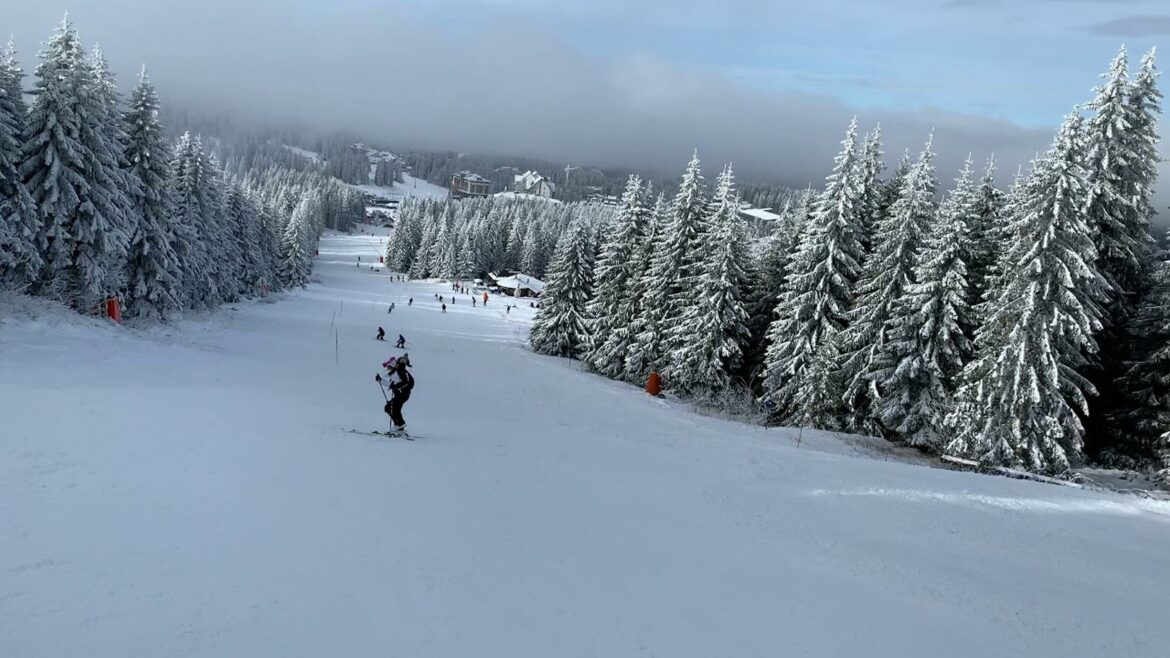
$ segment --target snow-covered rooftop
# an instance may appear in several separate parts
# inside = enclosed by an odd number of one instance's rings
[[[537,200],[557,204],[563,203],[562,201],[552,198],[534,194],[510,191],[505,191],[494,194],[495,197],[520,199],[525,200]]]
[[[475,173],[468,171],[460,171],[455,175],[467,181],[475,182],[490,183],[490,180]]]
[[[781,215],[774,213],[769,209],[749,207],[740,207],[740,213],[748,216],[767,221],[775,221],[781,219]]]
[[[542,292],[546,284],[542,281],[530,276],[522,274],[518,274],[506,277],[492,277],[498,287],[520,290],[527,289],[537,293]]]

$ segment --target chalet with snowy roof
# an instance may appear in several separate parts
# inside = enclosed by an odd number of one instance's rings
[[[460,171],[453,175],[449,187],[449,194],[452,198],[483,197],[489,196],[491,185],[490,180],[479,175],[468,171]]]
[[[522,174],[516,174],[514,177],[513,190],[518,193],[551,198],[555,192],[556,188],[555,184],[549,179],[534,171],[528,171]]]
[[[505,294],[515,297],[539,297],[546,285],[543,281],[527,275],[519,273],[511,276],[498,276],[493,274],[489,276],[497,287]]]

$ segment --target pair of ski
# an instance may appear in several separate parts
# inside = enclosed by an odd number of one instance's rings
[[[366,431],[354,429],[350,429],[349,432],[357,434],[363,434],[387,438],[402,438],[411,441],[416,440],[406,432],[384,431]]]

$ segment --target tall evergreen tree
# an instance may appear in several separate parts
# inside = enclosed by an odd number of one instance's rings
[[[243,296],[251,297],[262,292],[266,286],[270,285],[265,267],[262,228],[259,222],[259,210],[245,189],[236,180],[226,180],[226,196],[224,200],[224,211],[227,222],[233,233],[232,238],[236,244],[240,259],[236,271],[238,289]]]
[[[433,275],[430,266],[434,258],[434,254],[437,250],[437,241],[440,229],[438,219],[429,213],[424,222],[421,239],[412,264],[408,274],[411,279],[423,279]]]
[[[732,382],[732,373],[740,366],[749,336],[748,315],[745,303],[749,275],[745,269],[750,260],[747,235],[739,214],[740,201],[735,189],[732,169],[729,164],[718,179],[713,211],[709,220],[710,228],[701,235],[701,253],[705,254],[695,281],[694,302],[685,309],[680,325],[687,328],[672,355],[672,382],[682,390],[697,393],[713,393],[728,388]]]
[[[1097,254],[1085,209],[1087,196],[1082,145],[1082,119],[1076,111],[1066,119],[1050,151],[1035,166],[1012,210],[1011,230],[1015,238],[1008,246],[996,285],[1000,286],[985,322],[977,333],[976,357],[964,370],[957,411],[948,418],[948,425],[957,431],[946,451],[990,463],[1053,472],[1061,472],[1079,458],[1083,442],[1083,427],[1078,414],[1086,412],[1086,397],[1094,392],[1092,385],[1076,372],[1096,348],[1093,335],[1100,327],[1100,309],[1106,283],[1094,266]]]
[[[744,357],[745,365],[744,377],[755,387],[762,368],[767,342],[768,330],[776,314],[776,310],[785,290],[788,266],[795,256],[814,203],[814,196],[810,188],[798,195],[795,201],[785,206],[772,234],[768,237],[758,258],[758,265],[750,271],[751,282],[748,295],[749,326],[750,338]]]
[[[129,164],[129,173],[138,181],[131,191],[134,211],[132,216],[136,223],[131,237],[127,275],[128,281],[127,315],[161,319],[181,307],[181,290],[182,268],[173,246],[177,238],[169,213],[171,192],[169,174],[170,159],[159,118],[159,105],[157,95],[143,68],[124,120],[127,137],[126,158]]]
[[[1126,403],[1110,415],[1107,424],[1113,428],[1114,438],[1105,455],[1106,462],[1130,468],[1141,467],[1142,461],[1158,463],[1162,437],[1170,428],[1170,253],[1163,252],[1153,268],[1148,294],[1143,297],[1129,331],[1134,343],[1148,346],[1137,359],[1128,364],[1128,369],[1116,384],[1126,395]]]
[[[1148,217],[1138,217],[1128,192],[1127,163],[1135,159],[1130,135],[1135,119],[1127,102],[1129,88],[1126,51],[1123,47],[1113,61],[1109,72],[1103,76],[1107,80],[1088,107],[1092,114],[1085,129],[1088,185],[1088,216],[1096,235],[1101,271],[1110,285],[1110,294],[1120,305],[1112,311],[1131,311],[1130,300],[1140,280],[1148,244]]]
[[[632,303],[630,314],[631,320],[627,329],[629,344],[626,352],[624,379],[639,384],[655,367],[659,360],[660,332],[660,305],[658,301],[659,283],[653,276],[656,251],[662,240],[662,235],[668,222],[669,204],[660,192],[649,216],[645,236],[637,253],[636,266],[630,282],[629,298]]]
[[[912,280],[894,306],[886,323],[888,340],[876,358],[871,379],[882,393],[876,412],[883,426],[901,436],[911,445],[940,448],[943,442],[945,418],[957,378],[969,356],[970,346],[966,333],[973,329],[966,269],[963,257],[969,238],[966,220],[980,193],[973,178],[973,162],[968,158],[952,192],[943,204],[925,239],[915,263]]]
[[[639,252],[642,248],[650,218],[641,178],[631,175],[624,191],[617,215],[597,260],[595,282],[596,294],[588,308],[592,336],[595,342],[585,360],[588,366],[596,372],[611,378],[619,378],[625,372],[625,357],[631,340],[630,329],[636,302],[631,297],[632,286],[639,273]]]
[[[319,202],[312,194],[302,199],[294,211],[282,237],[281,248],[281,272],[284,282],[290,287],[305,287],[309,281],[312,267],[311,252],[312,217],[316,210],[313,206]]]
[[[1152,57],[1145,59],[1138,79],[1131,83],[1128,79],[1126,52],[1123,47],[1114,60],[1090,107],[1093,112],[1086,130],[1089,191],[1088,211],[1099,249],[1099,268],[1110,285],[1109,300],[1102,318],[1103,330],[1097,341],[1103,348],[1088,376],[1097,384],[1102,394],[1092,400],[1087,425],[1088,437],[1087,448],[1094,457],[1115,459],[1123,455],[1126,446],[1117,445],[1118,435],[1109,420],[1129,404],[1124,391],[1111,384],[1125,373],[1125,362],[1139,356],[1145,345],[1125,341],[1126,330],[1148,283],[1149,249],[1153,242],[1149,228],[1153,213],[1150,198],[1158,160],[1156,126],[1159,96],[1155,85]]]
[[[534,221],[527,228],[523,241],[522,254],[519,266],[519,271],[539,278],[537,272],[540,259],[540,249],[541,243],[538,226]]]
[[[933,135],[930,135],[917,161],[905,177],[903,186],[888,213],[879,219],[873,239],[874,250],[867,260],[858,286],[848,328],[841,336],[841,374],[845,388],[844,398],[849,411],[851,430],[873,431],[872,417],[880,396],[873,374],[878,366],[874,360],[886,349],[888,322],[892,315],[894,306],[911,284],[915,262],[922,240],[936,216],[935,196],[937,185],[933,163]]]
[[[1005,201],[1003,193],[995,186],[996,163],[993,157],[988,160],[976,194],[966,200],[971,206],[960,211],[967,225],[968,242],[963,257],[967,267],[970,296],[969,303],[973,308],[982,302],[990,286],[990,280],[994,273],[997,256],[1008,241],[1008,236],[1004,235],[1003,217]]]
[[[128,173],[125,157],[125,136],[120,109],[120,95],[113,77],[99,47],[95,47],[93,54],[83,62],[84,81],[80,91],[79,116],[79,140],[82,145],[88,189],[76,211],[76,218],[71,229],[74,248],[73,260],[83,307],[89,307],[111,294],[123,290],[126,282],[125,268],[130,239],[136,223],[129,195],[137,194],[138,181]]]
[[[21,161],[21,145],[24,138],[27,109],[23,96],[23,73],[17,61],[15,50],[11,43],[0,57],[0,283],[22,287],[34,283],[43,265],[37,242],[40,225],[39,212],[19,172]]]
[[[588,226],[576,221],[563,236],[558,246],[547,285],[542,295],[541,308],[534,319],[531,334],[531,344],[536,352],[579,359],[588,343],[587,306],[592,294],[595,255]]]
[[[216,257],[210,261],[212,266],[210,270],[216,282],[217,296],[214,303],[234,302],[238,300],[242,291],[241,262],[241,244],[234,238],[240,232],[233,222],[235,218],[228,214],[226,203],[228,185],[216,157],[204,149],[201,137],[196,137],[197,152],[202,161],[201,169],[204,173],[205,192],[203,199],[204,235],[209,247],[214,250]],[[321,230],[319,220],[313,230]],[[317,203],[314,208],[319,211],[321,203]]]
[[[176,237],[174,244],[177,259],[182,270],[182,298],[185,305],[197,309],[212,308],[220,302],[212,262],[216,256],[211,245],[205,212],[206,198],[209,192],[204,169],[205,163],[198,140],[185,132],[178,140],[173,156],[170,175],[172,190],[170,213]]]
[[[39,54],[39,62],[35,70],[34,101],[27,119],[21,157],[20,175],[40,213],[38,247],[44,259],[36,288],[41,294],[66,299],[78,285],[73,280],[74,247],[71,232],[80,205],[89,192],[84,147],[79,138],[81,130],[80,100],[86,81],[82,49],[76,31],[66,18]]]
[[[708,202],[698,156],[696,150],[684,173],[671,208],[672,213],[670,225],[664,235],[663,254],[656,274],[662,278],[665,300],[662,309],[664,327],[669,328],[664,334],[663,353],[665,369],[669,377],[669,354],[686,340],[686,332],[680,321],[695,303],[703,260],[704,235],[708,229]]]
[[[835,428],[839,397],[831,380],[835,355],[833,344],[844,327],[852,301],[852,289],[860,273],[862,221],[859,216],[861,209],[860,186],[856,178],[856,160],[857,122],[855,118],[850,124],[831,175],[803,234],[798,252],[788,267],[786,291],[777,308],[777,316],[769,329],[764,396],[775,417],[782,422],[826,428]]]
[[[862,223],[862,245],[866,255],[873,249],[870,241],[873,236],[875,227],[883,211],[883,186],[881,180],[882,171],[884,167],[881,140],[881,128],[879,124],[872,132],[866,135],[860,158],[857,162],[860,191],[860,200],[859,213]]]
[[[692,301],[690,293],[693,289],[700,256],[699,236],[706,230],[706,205],[699,159],[696,152],[689,163],[680,183],[679,189],[669,209],[667,221],[659,227],[658,241],[647,276],[646,296],[640,311],[648,316],[635,322],[640,332],[634,336],[634,350],[651,370],[659,370],[668,375],[669,355],[673,347],[681,338],[677,325],[685,309]]]

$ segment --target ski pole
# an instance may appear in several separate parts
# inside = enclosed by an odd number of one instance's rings
[[[383,393],[384,398],[387,402],[389,401],[384,388],[381,386],[380,379],[376,379],[376,383],[378,383],[380,391]]]

